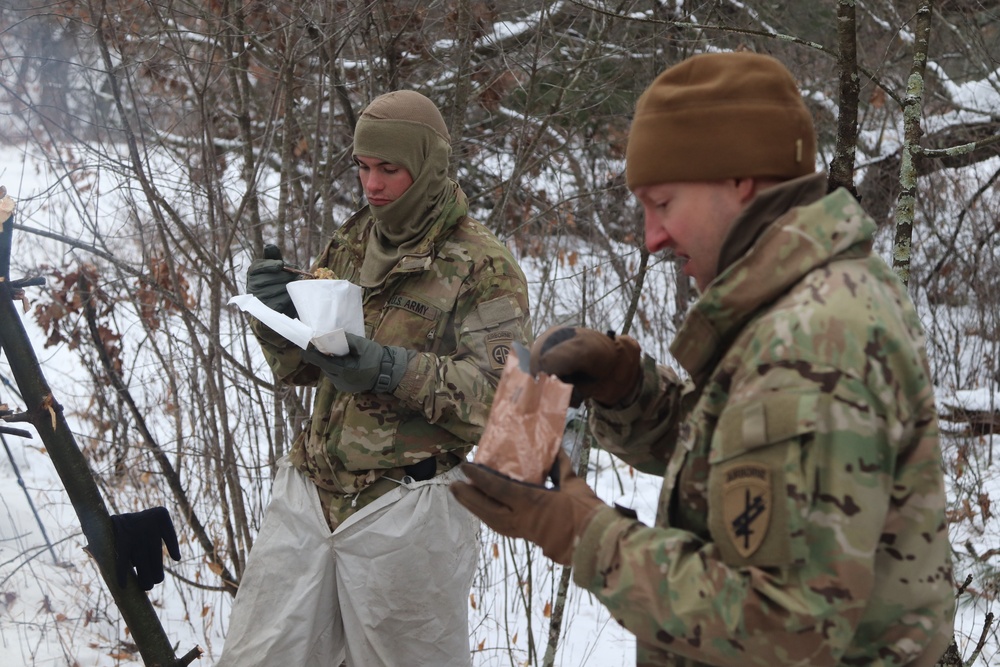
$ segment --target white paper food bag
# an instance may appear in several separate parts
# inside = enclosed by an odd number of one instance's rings
[[[324,354],[343,355],[349,351],[345,333],[365,336],[362,303],[362,291],[360,287],[345,280],[309,279],[295,281],[288,284],[287,289],[298,314],[298,319],[291,318],[268,307],[251,294],[245,294],[232,297],[229,302],[258,319],[277,333],[304,349],[311,343]]]
[[[319,351],[328,354],[346,354],[348,351],[345,333],[351,333],[360,336],[365,335],[362,301],[362,288],[346,280],[311,279],[294,281],[286,286],[298,314],[298,318],[314,332],[311,341]]]

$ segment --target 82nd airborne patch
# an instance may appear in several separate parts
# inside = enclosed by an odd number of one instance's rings
[[[741,557],[747,558],[756,552],[765,539],[772,515],[772,492],[770,471],[767,466],[757,463],[749,462],[735,464],[724,471],[722,496],[723,502],[723,517],[728,537]]]
[[[502,370],[511,352],[512,343],[514,339],[513,332],[509,330],[501,330],[487,334],[486,339],[487,351],[491,366],[494,370]]]

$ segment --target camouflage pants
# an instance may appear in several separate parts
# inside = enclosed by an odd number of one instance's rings
[[[478,521],[452,498],[447,486],[461,474],[457,469],[426,481],[403,484],[353,515],[331,533],[322,514],[315,486],[283,460],[272,489],[272,497],[234,604],[223,654],[216,667],[332,667],[346,660],[348,667],[433,665],[444,667],[469,667],[471,663],[468,622],[469,595],[478,553]]]

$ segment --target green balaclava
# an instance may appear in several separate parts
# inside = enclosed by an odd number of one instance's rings
[[[416,91],[395,91],[377,97],[363,111],[356,125],[353,155],[378,159],[407,168],[414,182],[397,200],[384,206],[369,206],[375,222],[366,250],[361,272],[362,286],[374,286],[382,283],[388,273],[401,257],[416,248],[447,206],[455,200],[457,185],[449,179],[450,135],[440,112],[431,100]]]

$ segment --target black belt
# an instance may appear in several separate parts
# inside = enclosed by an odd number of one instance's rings
[[[403,468],[406,474],[415,481],[424,481],[430,479],[435,476],[437,468],[437,462],[436,457],[432,456],[417,463],[404,466]]]

